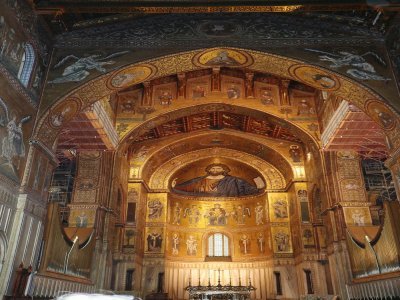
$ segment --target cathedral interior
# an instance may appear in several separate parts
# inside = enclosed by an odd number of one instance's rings
[[[0,297],[51,299],[63,292],[113,292],[150,300],[345,299],[392,299],[400,297],[400,8],[398,1],[335,1],[271,0],[267,1],[145,0],[0,0]]]

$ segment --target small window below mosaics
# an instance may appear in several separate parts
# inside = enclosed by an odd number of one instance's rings
[[[136,219],[136,203],[128,203],[127,210],[127,217],[126,221],[129,223],[135,223]]]
[[[311,270],[305,269],[304,270],[305,275],[306,279],[307,289],[307,294],[314,294],[314,290],[313,286]]]
[[[207,242],[208,249],[207,250],[207,254],[206,261],[221,260],[229,260],[231,259],[229,246],[229,237],[221,233],[216,233],[209,236]]]
[[[126,270],[125,286],[125,290],[128,291],[132,291],[133,289],[134,283],[134,279],[135,269],[130,269]]]
[[[25,48],[25,51],[22,57],[18,73],[18,78],[22,84],[26,87],[28,86],[31,77],[35,62],[35,53],[33,48],[31,44],[26,44],[24,48]]]
[[[282,291],[281,276],[280,272],[274,272],[275,280],[276,295],[283,295]]]

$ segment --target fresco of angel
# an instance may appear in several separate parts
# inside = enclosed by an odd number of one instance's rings
[[[90,74],[89,70],[97,70],[97,71],[105,74],[106,70],[104,66],[113,64],[116,62],[108,59],[120,56],[130,51],[123,51],[121,52],[117,52],[110,55],[104,57],[100,54],[95,54],[85,57],[78,57],[74,55],[69,55],[64,58],[56,64],[53,68],[55,69],[63,65],[68,61],[75,61],[65,67],[61,77],[56,78],[48,83],[56,83],[77,82],[81,81],[86,78]]]
[[[7,162],[6,163],[12,166],[12,161],[14,157],[25,157],[25,150],[22,127],[24,123],[28,122],[31,118],[31,116],[27,116],[23,117],[20,121],[17,121],[17,117],[14,113],[11,117],[6,104],[0,97],[0,128],[5,128],[7,133],[3,138],[1,142],[1,153],[0,157],[4,158]],[[19,167],[17,165],[17,170]]]

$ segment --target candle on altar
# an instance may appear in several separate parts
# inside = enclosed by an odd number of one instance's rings
[[[198,283],[199,287],[201,285],[200,276],[201,278],[200,273],[200,268],[198,271]]]

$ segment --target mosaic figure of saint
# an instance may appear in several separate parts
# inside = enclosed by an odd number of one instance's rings
[[[179,250],[178,249],[180,241],[179,239],[179,235],[176,233],[174,233],[172,237],[172,254],[174,255],[178,255]]]
[[[175,207],[173,209],[173,217],[172,224],[179,225],[180,225],[181,217],[181,213],[182,209],[177,201],[175,204]]]
[[[354,225],[361,226],[365,225],[365,213],[358,209],[355,209],[352,213],[351,217],[352,217]]]
[[[203,217],[208,218],[208,225],[226,225],[227,223],[227,217],[228,217],[225,209],[220,206],[222,205],[218,204],[214,204],[214,207],[207,211],[206,215]]]
[[[196,255],[197,253],[197,241],[193,235],[189,235],[188,239],[186,240],[187,250],[187,254],[190,255]]]
[[[223,51],[219,51],[217,55],[206,62],[206,65],[215,66],[215,65],[232,66],[236,66],[240,64],[233,58],[229,55],[229,52],[222,50]]]
[[[85,212],[81,212],[77,217],[76,215],[76,227],[82,228],[86,228],[88,224],[88,218]]]
[[[240,248],[242,253],[244,254],[248,254],[250,250],[250,239],[247,234],[243,234],[240,240]]]
[[[246,218],[251,216],[250,211],[251,210],[247,207],[242,206],[244,205],[239,205],[236,207],[235,205],[231,214],[238,225],[242,225],[246,223],[245,222]]]
[[[264,224],[263,219],[264,216],[263,215],[264,209],[260,202],[257,202],[257,204],[255,208],[255,220],[257,225],[261,225]]]
[[[189,207],[185,209],[184,216],[184,218],[188,217],[189,219],[189,223],[192,224],[196,224],[199,222],[201,213],[199,209],[196,205],[192,205],[189,209]]]
[[[257,236],[257,242],[259,250],[260,253],[264,253],[265,251],[265,238],[263,234],[263,233],[260,232]]]
[[[147,239],[148,251],[153,252],[151,251],[155,251],[156,252],[161,250],[162,245],[162,241],[163,239],[160,233],[155,231],[154,231],[147,236]]]
[[[274,238],[276,242],[278,252],[284,252],[289,250],[289,236],[287,233],[283,232],[279,232],[275,234]]]
[[[193,87],[192,93],[192,97],[193,99],[197,99],[204,98],[205,96],[205,90],[203,86],[201,86],[197,85],[194,89]]]
[[[224,164],[215,163],[217,164],[211,164],[206,167],[206,175],[191,179],[182,183],[176,184],[177,178],[172,181],[172,190],[179,194],[197,196],[224,197],[234,197],[258,194],[265,185],[257,187],[251,184],[244,179],[229,175],[230,170],[229,167]]]

